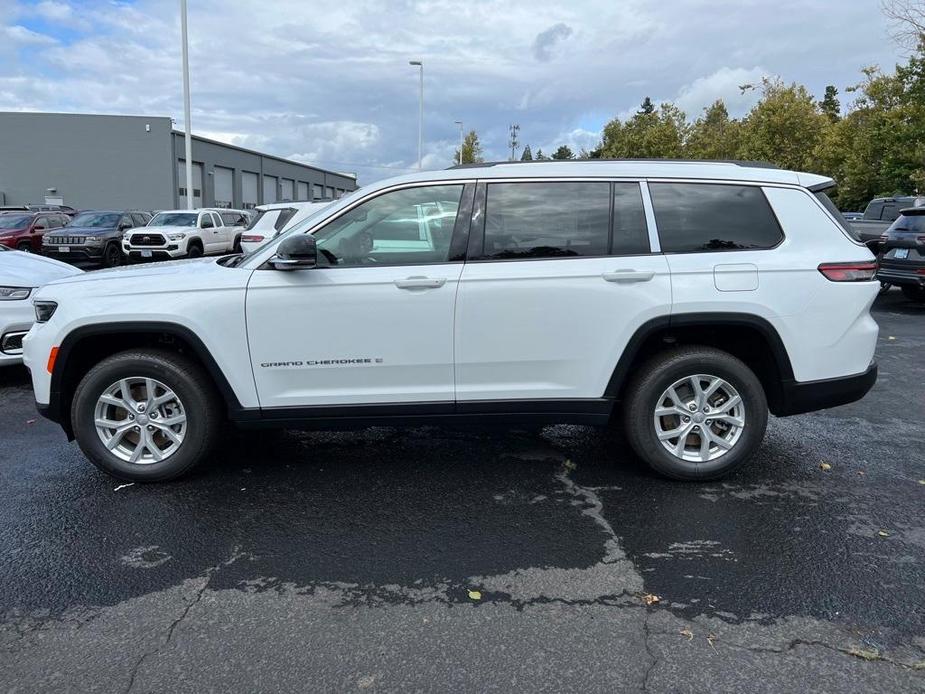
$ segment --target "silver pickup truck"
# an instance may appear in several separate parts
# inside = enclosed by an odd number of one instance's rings
[[[874,198],[867,206],[861,220],[848,222],[857,233],[862,242],[879,241],[880,237],[899,216],[902,209],[925,205],[925,198],[908,196]]]

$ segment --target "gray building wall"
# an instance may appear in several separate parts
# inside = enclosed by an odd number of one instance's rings
[[[63,198],[63,203],[78,208],[114,208],[167,209],[180,207],[179,188],[186,186],[178,173],[178,162],[184,162],[184,133],[173,131],[170,118],[164,117],[34,113],[0,113],[0,195],[6,204],[43,203],[47,194]],[[258,174],[258,203],[264,203],[264,176],[277,178],[277,199],[282,199],[282,180],[292,181],[293,198],[298,198],[299,183],[307,184],[310,196],[320,186],[345,191],[356,189],[356,180],[349,176],[195,136],[192,142],[192,161],[202,166],[202,206],[215,205],[215,166],[233,170],[233,207],[242,208],[242,172]]]
[[[155,209],[171,206],[175,193],[170,168],[173,162],[170,147],[171,121],[165,117],[148,117],[16,112],[0,114],[0,190],[5,198],[5,204],[44,203],[48,188],[55,188],[66,204],[81,208],[130,208]]]

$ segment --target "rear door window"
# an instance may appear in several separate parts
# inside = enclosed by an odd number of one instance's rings
[[[610,184],[606,182],[552,182],[492,183],[487,184],[483,258],[500,260],[607,256],[609,246]]]
[[[611,255],[624,255],[650,253],[650,248],[647,226],[640,187],[638,183],[628,183],[616,182],[614,186],[613,230]]]
[[[661,247],[664,252],[703,252],[768,249],[778,245],[783,238],[783,233],[760,187],[730,184],[694,183],[649,183]]]
[[[856,241],[860,242],[861,238],[859,233],[848,221],[838,209],[825,191],[819,191],[814,194],[825,208],[847,234]]]

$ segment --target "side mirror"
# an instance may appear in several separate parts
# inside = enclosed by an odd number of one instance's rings
[[[120,231],[124,231],[133,228],[133,225],[127,223],[123,223],[119,225],[119,229]]]
[[[317,253],[316,242],[313,236],[305,234],[297,234],[282,241],[277,248],[276,255],[268,261],[275,270],[295,270],[315,267],[317,263]]]
[[[48,228],[43,224],[39,223],[39,224],[34,225],[33,230],[34,231],[44,231]]]

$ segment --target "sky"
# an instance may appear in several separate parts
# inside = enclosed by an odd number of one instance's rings
[[[836,84],[846,105],[851,97],[843,89],[860,81],[860,68],[875,64],[890,70],[900,58],[878,0],[580,0],[542,2],[527,0],[344,0],[323,3],[292,0],[189,0],[192,129],[197,134],[331,169],[358,173],[360,184],[411,171],[417,166],[418,70],[407,61],[423,60],[425,82],[424,169],[451,166],[460,131],[455,120],[478,132],[487,160],[508,159],[508,127],[517,122],[520,142],[549,153],[562,143],[576,150],[597,146],[603,125],[613,117],[630,117],[644,97],[677,103],[692,119],[717,98],[724,98],[732,116],[743,116],[758,98],[754,91],[742,95],[738,87],[770,75],[801,83],[821,98],[825,85]],[[0,110],[130,114],[171,117],[183,128],[179,0],[0,0]]]

